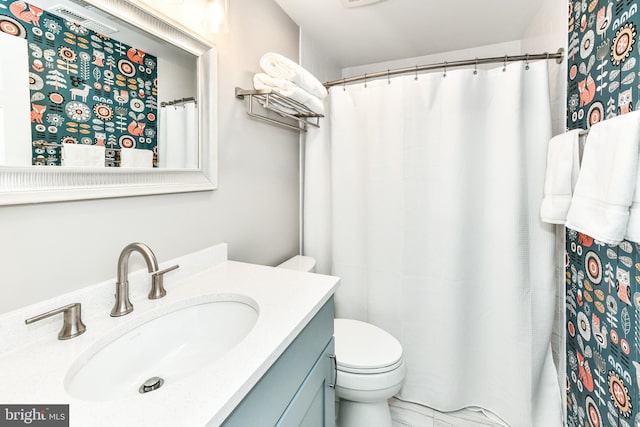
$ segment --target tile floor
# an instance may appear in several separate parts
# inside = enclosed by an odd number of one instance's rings
[[[405,402],[395,399],[389,401],[393,423],[393,427],[502,427],[504,426],[491,420],[481,412],[466,409],[455,412],[443,413],[437,411],[423,406]]]

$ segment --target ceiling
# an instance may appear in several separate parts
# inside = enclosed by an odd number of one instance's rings
[[[354,66],[432,54],[516,40],[521,38],[529,23],[542,4],[539,0],[383,0],[379,3],[346,9],[341,0],[275,0],[301,28],[304,34],[326,51],[340,67]]]

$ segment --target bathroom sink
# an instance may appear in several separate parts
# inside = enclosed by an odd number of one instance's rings
[[[258,317],[257,303],[245,297],[239,297],[193,305],[170,312],[131,329],[99,349],[82,356],[73,364],[65,378],[65,388],[70,395],[81,400],[100,401],[124,398],[138,395],[145,396],[160,392],[159,388],[168,386],[212,363],[241,342],[254,326]]]

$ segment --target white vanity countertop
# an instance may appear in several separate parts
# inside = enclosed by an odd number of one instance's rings
[[[148,300],[145,296],[149,286],[142,271],[131,275],[133,313],[119,318],[109,317],[115,284],[108,282],[89,288],[93,297],[84,294],[86,290],[58,298],[54,303],[40,304],[0,316],[0,343],[4,342],[0,350],[0,404],[70,404],[70,425],[75,427],[124,426],[174,426],[196,427],[221,424],[324,304],[334,294],[339,278],[289,270],[223,260],[216,265],[191,274],[183,269],[182,276],[165,278],[167,296],[159,300]],[[259,314],[257,322],[249,334],[234,348],[202,369],[176,382],[166,383],[162,388],[146,394],[140,394],[135,390],[115,400],[96,402],[75,399],[64,390],[65,375],[78,359],[93,353],[127,330],[181,307],[223,298],[233,298],[234,294],[244,295],[257,302]],[[66,341],[57,340],[57,332],[63,324],[60,315],[40,322],[42,326],[30,329],[38,324],[24,325],[25,318],[58,306],[78,301],[83,302],[83,319],[88,329],[83,335]],[[110,295],[106,302],[95,303],[95,295]],[[176,264],[175,259],[160,266]],[[133,293],[133,286],[142,289]],[[181,268],[189,263],[182,260]],[[142,280],[143,284],[133,283]]]

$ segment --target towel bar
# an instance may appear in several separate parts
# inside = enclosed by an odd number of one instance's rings
[[[319,127],[319,119],[325,116],[314,112],[305,106],[291,99],[272,91],[254,90],[245,90],[236,86],[235,93],[237,98],[242,99],[249,97],[248,115],[255,118],[291,129],[303,132],[307,132],[307,125]],[[298,123],[293,124],[264,115],[253,112],[254,98],[264,109],[272,111],[285,118],[291,119]]]

